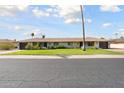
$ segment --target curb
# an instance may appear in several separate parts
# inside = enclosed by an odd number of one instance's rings
[[[76,59],[80,58],[84,59],[97,58],[124,58],[124,55],[85,55],[81,56],[83,55],[77,56],[75,55],[74,57],[73,55],[68,57],[70,59]]]
[[[13,55],[9,56],[11,55],[6,56],[2,55],[1,57],[0,55],[0,59],[84,59],[97,58],[124,58],[124,55],[79,55],[65,56],[47,56],[43,55],[45,56],[30,55]]]

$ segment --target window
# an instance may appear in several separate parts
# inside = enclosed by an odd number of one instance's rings
[[[71,46],[73,44],[70,42],[68,42],[68,45]]]
[[[88,46],[94,46],[94,42],[88,42],[88,44],[87,42]]]
[[[56,46],[58,46],[58,43],[56,42],[53,44]]]

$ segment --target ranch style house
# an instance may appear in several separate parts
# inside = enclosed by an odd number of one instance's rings
[[[34,43],[32,44],[39,43],[40,43],[41,50],[43,48],[48,48],[48,49],[52,47],[61,46],[63,46],[67,48],[81,48],[83,45],[83,38],[31,38],[33,39],[28,39],[19,41],[18,44],[18,48],[22,50],[25,49],[25,48],[28,43]],[[86,43],[86,47],[94,47],[98,48],[107,49],[109,48],[109,40],[107,40],[103,38],[98,38],[88,37],[84,40],[86,41],[85,45]]]

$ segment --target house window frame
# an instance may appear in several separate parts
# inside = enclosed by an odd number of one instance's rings
[[[94,46],[94,42],[87,42],[87,45],[90,46]]]
[[[68,46],[72,46],[73,44],[73,42],[68,42],[68,44],[67,42]]]
[[[58,46],[60,44],[58,42],[54,42],[54,46]]]

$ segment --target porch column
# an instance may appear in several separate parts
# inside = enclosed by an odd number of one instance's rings
[[[99,42],[94,42],[94,44],[95,48],[99,48]]]

